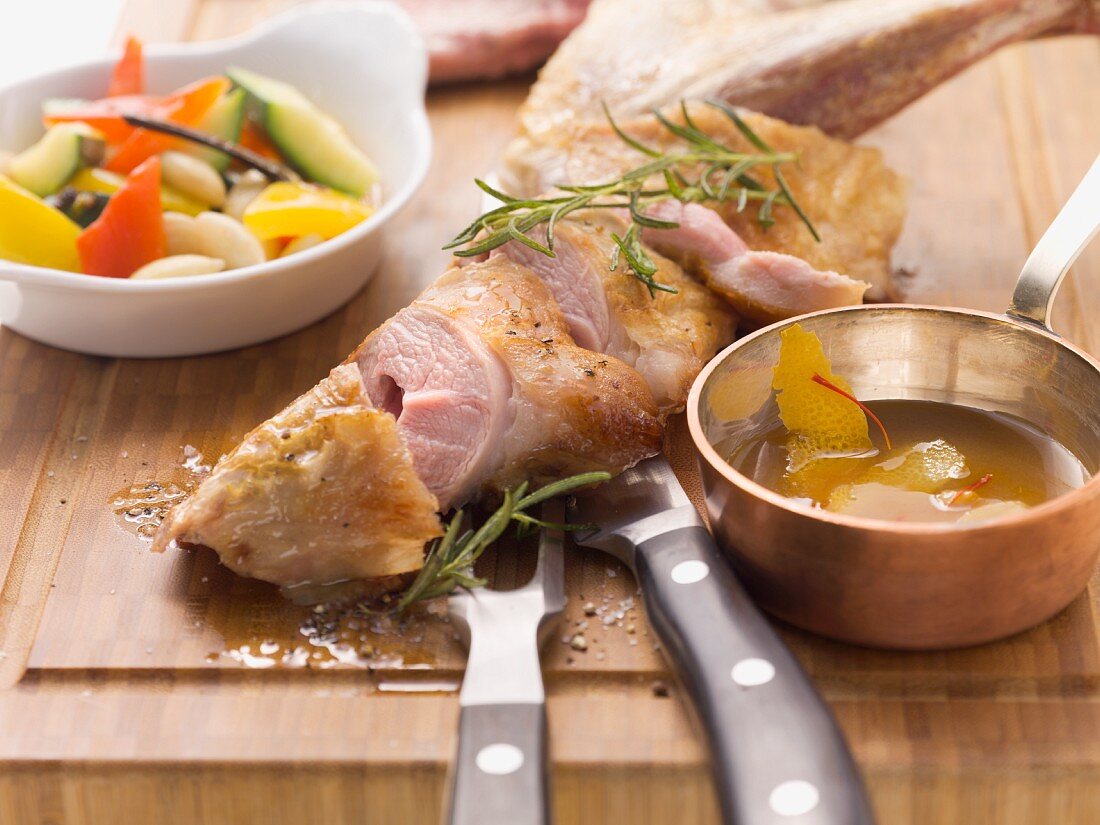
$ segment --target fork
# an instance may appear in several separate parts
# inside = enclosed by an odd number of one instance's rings
[[[449,597],[449,614],[470,652],[461,689],[458,747],[452,774],[449,825],[546,825],[551,821],[548,789],[545,696],[538,653],[565,606],[562,531],[545,527],[540,534],[537,567],[531,581],[517,590],[499,591],[482,588],[460,592]],[[554,523],[564,522],[564,505],[558,500],[542,504],[541,519]]]

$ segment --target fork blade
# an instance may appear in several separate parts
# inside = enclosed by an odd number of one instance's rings
[[[690,500],[680,484],[666,458],[660,454],[644,461],[591,490],[574,495],[567,518],[571,524],[595,524],[599,529],[594,532],[573,534],[574,542],[603,549],[605,539],[642,520],[661,513],[691,506]]]
[[[564,579],[564,539],[562,530],[555,528],[543,528],[540,533],[537,566],[532,583],[541,586],[542,590],[545,614],[551,616],[561,612],[565,606]],[[552,499],[542,504],[540,515],[542,520],[554,524],[562,524],[565,520],[565,507],[561,499]]]

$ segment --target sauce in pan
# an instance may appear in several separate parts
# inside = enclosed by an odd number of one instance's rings
[[[1019,417],[937,402],[905,400],[880,400],[865,403],[887,429],[892,443],[888,449],[880,433],[871,430],[872,448],[858,455],[820,457],[794,470],[790,465],[789,432],[781,422],[756,438],[740,444],[727,459],[734,468],[765,487],[811,506],[845,514],[896,521],[931,522],[968,522],[992,518],[1041,503],[1083,485],[1090,476],[1082,464],[1068,449]]]
[[[1081,486],[1089,477],[1085,467],[1068,449],[1031,424],[1013,416],[944,403],[914,400],[885,400],[862,402],[842,375],[835,374],[818,336],[795,324],[781,332],[781,348],[772,383],[779,415],[773,426],[738,444],[726,458],[731,466],[766,487],[810,506],[850,515],[894,521],[957,523],[985,520],[1023,510]]]

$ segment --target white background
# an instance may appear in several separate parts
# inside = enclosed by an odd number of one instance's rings
[[[0,0],[0,86],[54,68],[103,56],[111,41],[124,0]]]

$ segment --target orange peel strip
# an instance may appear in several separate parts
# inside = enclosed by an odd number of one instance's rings
[[[892,446],[891,441],[885,428],[882,422],[872,410],[852,395],[834,384],[817,373],[814,373],[810,379],[816,383],[842,396],[853,403],[858,406],[865,415],[876,424],[883,437],[885,444],[887,450],[891,450]]]

